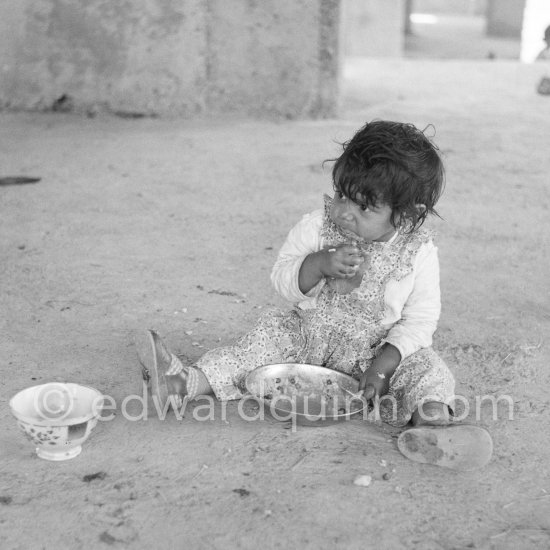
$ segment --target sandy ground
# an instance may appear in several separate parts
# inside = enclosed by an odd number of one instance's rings
[[[128,120],[100,116],[90,119],[58,114],[0,114],[0,175],[37,175],[43,179],[35,185],[0,187],[1,228],[0,451],[0,549],[147,548],[227,548],[537,549],[550,547],[550,447],[548,251],[549,238],[550,98],[537,95],[534,88],[545,67],[506,62],[412,61],[384,62],[353,60],[347,65],[342,114],[337,120],[292,122]],[[274,420],[246,422],[232,403],[224,419],[219,405],[212,420],[198,422],[190,411],[182,421],[170,413],[163,422],[149,409],[149,419],[131,420],[123,416],[140,415],[143,406],[133,400],[122,415],[123,400],[141,389],[129,333],[136,327],[151,326],[160,331],[176,352],[195,358],[209,348],[230,342],[250,327],[263,308],[282,304],[269,285],[270,268],[288,230],[303,213],[320,206],[322,193],[330,190],[329,171],[320,166],[366,119],[387,118],[433,126],[447,165],[447,188],[439,207],[443,219],[430,223],[438,231],[442,272],[443,312],[434,345],[455,372],[460,392],[475,409],[475,396],[503,397],[495,409],[485,400],[477,418],[492,433],[496,447],[491,463],[481,471],[460,473],[407,461],[395,447],[396,431],[360,420],[293,432]],[[115,420],[99,423],[77,459],[56,463],[38,459],[9,414],[8,399],[22,388],[47,381],[72,381],[96,387],[116,400]],[[351,483],[360,473],[372,476],[371,486],[359,488]]]

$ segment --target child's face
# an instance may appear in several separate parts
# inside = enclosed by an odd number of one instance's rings
[[[338,191],[335,193],[330,212],[330,216],[333,222],[345,230],[350,231],[366,241],[387,241],[394,235],[395,229],[391,223],[392,208],[387,205],[380,205],[376,207],[367,207],[361,204],[362,196],[356,196],[356,203]]]

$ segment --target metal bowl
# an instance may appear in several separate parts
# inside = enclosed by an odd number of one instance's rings
[[[362,396],[358,396],[358,381],[346,374],[322,366],[294,363],[285,363],[261,366],[255,369],[247,375],[245,382],[248,392],[262,402],[275,419],[284,421],[295,419],[305,424],[347,419],[367,408],[367,402]]]

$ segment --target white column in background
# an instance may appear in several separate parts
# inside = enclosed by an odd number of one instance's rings
[[[546,27],[550,26],[550,0],[527,0],[526,3],[523,22],[521,44],[521,52],[520,57],[521,61],[530,63],[534,61],[538,53],[545,47],[545,43],[543,39]]]

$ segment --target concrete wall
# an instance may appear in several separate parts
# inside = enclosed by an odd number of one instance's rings
[[[62,95],[70,96],[77,109],[104,109],[152,114],[192,116],[198,114],[234,113],[257,116],[310,117],[332,116],[337,108],[338,85],[338,33],[340,0],[3,0],[0,4],[0,108],[41,109],[50,107]]]
[[[342,16],[344,20],[343,27],[343,46],[345,54],[351,56],[378,57],[402,57],[404,44],[405,5],[404,0],[343,0]]]

